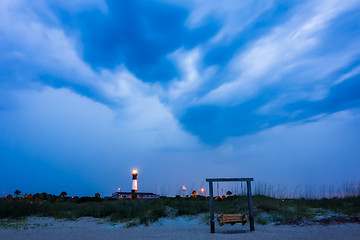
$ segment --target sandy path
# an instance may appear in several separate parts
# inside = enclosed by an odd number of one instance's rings
[[[324,226],[319,225],[309,226],[299,226],[295,227],[289,226],[279,226],[269,225],[263,226],[259,225],[255,225],[255,232],[250,232],[247,225],[243,226],[239,225],[219,227],[216,228],[217,233],[213,234],[209,233],[209,226],[204,224],[196,224],[193,220],[185,221],[168,220],[164,223],[160,223],[154,224],[148,227],[142,226],[130,228],[125,228],[118,226],[113,226],[109,223],[99,219],[87,218],[74,222],[70,221],[47,219],[36,219],[28,220],[25,225],[21,225],[18,229],[4,228],[0,229],[0,240],[16,240],[20,239],[39,240],[52,239],[56,240],[85,239],[91,240],[96,239],[136,239],[179,239],[183,240],[192,239],[260,239],[285,239],[324,239],[328,240],[333,239],[360,239],[360,224],[348,224]]]

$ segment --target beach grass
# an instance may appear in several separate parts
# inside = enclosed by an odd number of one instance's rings
[[[26,201],[22,198],[14,199],[10,201],[4,199],[0,200],[0,219],[21,219],[30,216],[62,218],[74,220],[83,217],[108,218],[112,221],[116,221],[142,224],[147,225],[152,222],[156,222],[160,217],[173,217],[185,215],[209,214],[209,200],[205,197],[198,196],[187,198],[178,198],[162,197],[158,199],[150,200],[100,200],[94,201],[90,197],[87,202],[83,200],[71,201],[71,199],[53,199],[49,201],[33,202]],[[263,224],[310,218],[318,215],[331,213],[352,216],[360,215],[360,197],[330,198],[332,199],[282,199],[259,195],[253,196],[254,214],[256,222]],[[214,201],[214,208],[216,213],[243,213],[248,212],[246,196],[232,196],[228,197],[218,198]]]

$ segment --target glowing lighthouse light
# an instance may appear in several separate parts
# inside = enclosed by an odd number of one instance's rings
[[[182,191],[186,191],[186,187],[184,186],[182,186]]]
[[[137,181],[138,171],[137,169],[133,169],[132,174],[133,178],[131,179],[133,179],[132,186],[132,193],[137,193],[138,187]]]

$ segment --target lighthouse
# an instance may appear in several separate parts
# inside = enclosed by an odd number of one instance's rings
[[[137,193],[138,188],[137,179],[138,173],[137,169],[133,169],[132,174],[132,180],[133,178],[132,185],[132,193]]]
[[[120,187],[119,189],[118,187],[118,191],[114,193],[113,193],[111,198],[118,199],[123,199],[121,200],[130,199],[156,199],[160,197],[159,195],[153,193],[145,192],[138,192],[138,185],[137,181],[138,171],[137,169],[133,169],[132,172],[132,190],[128,192],[122,192]]]

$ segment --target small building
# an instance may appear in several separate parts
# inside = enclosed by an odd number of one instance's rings
[[[160,197],[159,195],[152,193],[146,193],[136,192],[138,193],[130,192],[116,192],[112,194],[112,198],[121,199],[131,199],[132,194],[137,195],[135,196],[139,199],[156,199]]]

